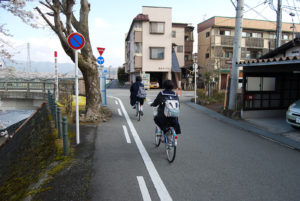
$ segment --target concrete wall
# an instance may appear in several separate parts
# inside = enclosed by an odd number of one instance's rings
[[[175,43],[177,46],[175,47],[175,51],[178,59],[179,65],[180,67],[184,67],[184,38],[185,34],[184,29],[183,27],[174,27],[173,26],[172,31],[176,31],[176,37],[174,38],[172,38],[172,43]],[[178,52],[178,46],[181,46],[183,47],[183,51],[182,52]]]
[[[0,146],[0,200],[23,200],[26,192],[31,184],[37,181],[45,166],[47,166],[52,160],[56,152],[55,138],[49,117],[48,109],[46,108],[46,104],[44,104],[17,129],[13,135],[13,137]]]
[[[259,118],[276,117],[281,117],[285,116],[286,110],[263,110],[247,111],[243,111],[242,109],[241,114],[241,118],[244,119],[255,118]]]
[[[142,71],[145,72],[149,71],[156,72],[171,72],[171,58],[172,46],[171,48],[172,40],[171,34],[172,32],[172,8],[150,7],[143,7],[143,14],[148,15],[150,22],[164,22],[165,26],[164,34],[150,34],[150,23],[148,22],[143,22],[142,26],[143,30],[143,66]],[[150,59],[150,47],[164,47],[164,60],[154,60]]]

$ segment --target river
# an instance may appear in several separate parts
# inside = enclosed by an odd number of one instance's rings
[[[3,129],[24,119],[29,117],[35,110],[10,110],[2,111],[0,108],[0,129]]]

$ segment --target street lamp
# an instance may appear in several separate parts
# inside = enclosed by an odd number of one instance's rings
[[[292,20],[292,26],[290,28],[294,29],[293,30],[292,38],[294,39],[294,34],[295,26],[293,18],[295,15],[295,14],[291,12],[291,13],[288,14],[291,16]]]
[[[197,88],[196,75],[198,71],[197,58],[197,54],[193,54],[193,62],[194,78],[194,102],[196,105],[197,94],[196,92]]]

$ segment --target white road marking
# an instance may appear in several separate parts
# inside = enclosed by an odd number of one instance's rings
[[[118,105],[118,103],[119,102],[115,101],[115,104]]]
[[[152,161],[143,144],[133,124],[128,115],[122,102],[119,98],[115,97],[112,97],[118,100],[124,115],[136,144],[141,155],[145,165],[147,169],[151,179],[155,187],[157,192],[160,199],[160,200],[167,201],[172,201],[172,199],[162,180],[155,167]]]
[[[151,199],[148,189],[144,180],[143,176],[137,176],[137,178],[139,185],[142,195],[144,201],[151,201]]]
[[[120,108],[119,110],[118,108],[118,112],[121,117],[122,115]]]
[[[127,143],[131,143],[131,141],[128,133],[127,128],[124,124],[123,127],[124,134],[127,142]]]

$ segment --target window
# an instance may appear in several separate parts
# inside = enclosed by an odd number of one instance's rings
[[[209,53],[206,53],[205,56],[205,58],[209,58]]]
[[[164,33],[164,29],[165,23],[163,22],[150,22],[150,33],[158,34],[162,34]]]
[[[220,35],[223,35],[230,36],[231,34],[232,33],[228,30],[220,30]]]
[[[176,31],[172,31],[172,37],[175,38],[176,38]]]
[[[210,32],[206,32],[206,37],[209,37],[210,36]]]
[[[183,46],[177,46],[177,52],[183,52]]]
[[[253,38],[262,38],[262,33],[253,33],[251,34]]]
[[[276,78],[274,77],[247,77],[246,90],[249,91],[275,91],[276,82]]]
[[[282,39],[284,40],[288,40],[289,38],[287,34],[282,34]]]
[[[142,43],[135,43],[135,47],[134,45],[135,49],[135,53],[142,53]]]
[[[251,33],[247,32],[242,32],[242,37],[251,37]]]
[[[233,53],[228,51],[226,51],[225,54],[225,58],[232,58],[233,57]]]
[[[276,37],[277,36],[273,33],[270,33],[269,35],[269,39],[275,39]]]
[[[150,47],[150,59],[164,59],[164,48],[162,47]]]

